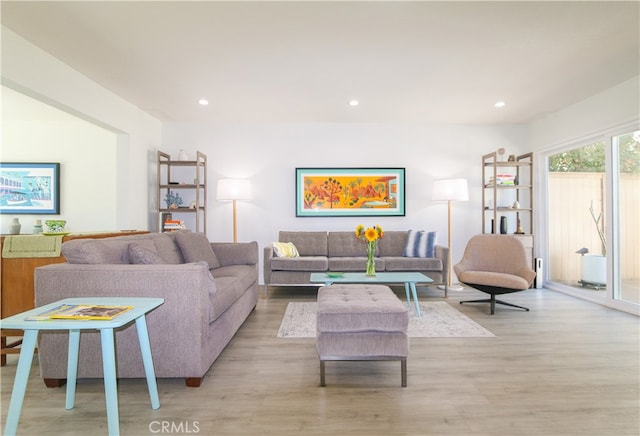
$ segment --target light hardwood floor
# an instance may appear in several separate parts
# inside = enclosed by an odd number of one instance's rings
[[[276,334],[288,301],[314,301],[316,288],[272,288],[211,369],[200,388],[186,388],[183,380],[159,379],[161,409],[151,410],[145,380],[120,380],[119,387],[121,435],[180,434],[227,435],[636,435],[640,434],[639,318],[548,290],[532,290],[505,296],[505,300],[531,308],[530,313],[500,306],[491,317],[487,305],[458,305],[458,300],[484,296],[472,289],[452,293],[446,301],[495,334],[496,338],[412,338],[408,363],[408,387],[401,389],[399,362],[327,362],[327,388],[319,388],[319,367],[313,339],[276,339]],[[66,435],[107,434],[102,380],[81,380],[77,387],[76,408],[64,410],[65,389],[46,389],[34,364],[18,430],[21,435]],[[9,356],[8,365],[1,370],[3,429],[15,371],[16,356]],[[421,288],[420,300],[441,300],[441,290]]]

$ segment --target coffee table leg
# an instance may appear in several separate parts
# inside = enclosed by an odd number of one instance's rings
[[[79,330],[70,330],[69,333],[68,356],[67,373],[66,402],[65,408],[68,410],[74,408],[77,377],[77,372],[79,352],[80,332]]]
[[[38,330],[25,330],[15,377],[14,384],[5,425],[5,435],[15,435],[16,433],[25,393],[34,353],[37,338],[38,334]]]
[[[417,316],[419,317],[421,316],[421,312],[418,299],[417,296],[416,286],[415,282],[411,282],[410,284],[411,290],[415,304]]]
[[[410,312],[411,310],[411,300],[409,284],[410,283],[406,282],[404,284],[406,295],[407,303],[409,310]]]
[[[152,357],[151,350],[145,316],[143,315],[135,320],[137,329],[140,346],[145,372],[151,403],[152,409],[158,409],[160,406],[156,380]]]
[[[102,351],[103,369],[108,429],[109,436],[119,435],[119,418],[117,392],[115,352],[114,339],[114,332],[112,328],[105,328],[100,330]]]

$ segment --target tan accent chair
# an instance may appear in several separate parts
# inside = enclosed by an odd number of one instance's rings
[[[481,234],[471,238],[466,247],[463,257],[459,263],[454,266],[454,270],[460,282],[490,295],[490,299],[460,301],[460,304],[466,303],[487,302],[491,305],[490,314],[494,314],[496,303],[530,311],[527,308],[495,299],[497,295],[511,293],[525,290],[531,287],[536,274],[529,264],[524,247],[520,240],[512,236],[492,234]]]

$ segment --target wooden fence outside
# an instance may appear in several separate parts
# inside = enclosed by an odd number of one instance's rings
[[[604,207],[605,196],[604,173],[549,173],[549,251],[550,255],[547,267],[550,280],[561,282],[577,282],[581,276],[580,255],[574,252],[586,246],[591,254],[601,254],[601,243],[593,220],[589,211],[592,202],[596,217],[601,213],[606,227]],[[620,204],[622,209],[620,226],[621,242],[621,279],[636,279],[640,278],[640,176],[626,174],[622,174],[620,180]]]

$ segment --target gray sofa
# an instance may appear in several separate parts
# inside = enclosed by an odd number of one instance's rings
[[[257,243],[209,243],[204,234],[185,231],[171,233],[154,233],[105,239],[78,239],[63,243],[62,252],[68,262],[37,268],[35,272],[35,303],[39,306],[65,298],[103,296],[107,297],[128,296],[165,298],[164,304],[146,316],[156,376],[160,378],[185,378],[187,386],[197,387],[211,366],[255,307],[258,300],[258,265],[259,251]],[[61,386],[66,379],[68,335],[54,332],[40,334],[38,349],[41,373],[47,387]],[[117,377],[122,378],[144,378],[145,374],[140,354],[135,326],[116,332]],[[102,378],[102,369],[99,333],[82,333],[78,373],[79,378]]]
[[[305,285],[318,286],[309,282],[311,273],[328,271],[343,272],[365,271],[366,262],[366,244],[356,238],[354,232],[336,231],[279,231],[278,242],[292,242],[301,256],[293,258],[275,256],[272,246],[265,247],[263,269],[265,289],[271,286]],[[407,240],[408,231],[385,231],[383,238],[378,241],[375,262],[377,272],[387,271],[420,272],[431,278],[436,285],[446,283],[448,268],[448,248],[439,245],[435,245],[435,257],[429,258],[402,256]]]

